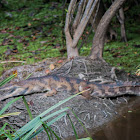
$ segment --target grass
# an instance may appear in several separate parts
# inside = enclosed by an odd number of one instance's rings
[[[13,0],[7,0],[9,3],[4,5],[8,8],[1,9],[0,16],[1,20],[0,31],[0,45],[1,43],[0,52],[0,61],[26,61],[28,65],[42,60],[49,57],[58,57],[67,56],[67,54],[61,54],[60,51],[63,47],[62,40],[62,18],[63,20],[62,13],[62,3],[53,3],[55,2],[47,3],[43,3],[43,0],[25,1],[23,0],[19,2],[19,0],[11,1]],[[139,33],[140,25],[138,21],[136,22],[132,19],[128,18],[126,21],[126,29],[127,33],[128,43],[124,43],[120,42],[119,35],[117,41],[107,43],[105,46],[103,55],[105,60],[110,63],[114,66],[125,69],[128,72],[132,72],[136,71],[136,66],[138,66],[140,61],[139,53],[140,49],[133,46],[140,44],[140,38]],[[89,37],[88,43],[81,48],[80,54],[84,56],[89,54],[92,45],[93,33]],[[6,70],[19,65],[23,65],[25,63],[7,63],[1,64],[0,62],[0,74],[2,74],[4,70]],[[11,53],[7,56],[6,52],[8,49],[13,51],[14,47],[16,51]],[[117,28],[118,36],[120,33],[119,28]]]
[[[44,130],[45,130],[47,137],[48,135],[49,140],[53,140],[52,134],[59,140],[61,139],[51,128],[50,126],[57,121],[63,117],[67,115],[70,120],[72,127],[73,128],[76,139],[78,140],[78,136],[75,128],[73,122],[72,122],[70,117],[67,113],[66,111],[69,110],[71,110],[74,115],[78,120],[81,124],[85,130],[89,137],[82,139],[92,140],[89,133],[84,126],[80,120],[76,115],[69,107],[65,107],[54,112],[50,114],[50,112],[66,102],[78,95],[82,93],[82,92],[69,97],[64,100],[63,100],[46,110],[45,111],[34,118],[31,117],[32,115],[26,100],[24,97],[19,97],[15,99],[10,101],[2,110],[0,113],[0,119],[6,117],[13,115],[19,115],[20,113],[21,112],[17,112],[6,114],[3,115],[3,112],[13,103],[21,98],[25,99],[24,100],[25,105],[31,119],[31,121],[30,121],[21,128],[20,129],[16,131],[7,123],[4,124],[2,128],[0,128],[0,139],[8,138],[14,140],[18,139],[22,139],[25,140],[34,138],[36,136]],[[6,129],[6,126],[9,126],[11,129],[11,131]],[[13,132],[15,133],[10,133]],[[50,136],[51,133],[51,138]],[[47,117],[46,115],[47,113]]]
[[[120,42],[112,42],[105,45],[104,52],[104,57],[106,61],[114,66],[115,66],[121,69],[125,69],[128,72],[134,73],[137,69],[135,68],[139,65],[140,61],[140,48],[137,48],[134,46],[140,44],[140,38],[137,36],[135,39],[131,40],[126,43]]]
[[[29,64],[31,64],[40,61],[45,58],[50,57],[56,57],[61,56],[60,52],[58,50],[62,48],[61,25],[62,27],[61,22],[62,11],[61,4],[56,4],[56,8],[53,7],[53,3],[45,4],[41,1],[34,0],[34,4],[30,4],[33,2],[28,0],[25,4],[23,0],[19,6],[18,4],[18,0],[14,1],[7,0],[9,1],[8,8],[5,10],[1,10],[0,15],[1,19],[0,32],[0,45],[1,43],[0,52],[0,61],[15,60],[21,61],[25,61]],[[1,74],[3,70],[6,66],[6,69],[19,65],[21,65],[21,63],[7,63],[6,65],[4,64],[0,64],[0,72]],[[7,47],[12,50],[15,46],[17,52],[6,55]],[[42,41],[46,41],[45,43],[41,43]],[[10,13],[11,17],[7,15]],[[12,7],[9,6],[10,5],[12,5]],[[15,10],[11,9],[15,8]],[[58,47],[57,49],[55,48]]]

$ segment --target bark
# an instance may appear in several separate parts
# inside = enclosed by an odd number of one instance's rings
[[[76,4],[74,3],[78,1],[74,0],[76,1],[72,0],[71,1],[69,5],[68,11],[66,16],[65,31],[66,40],[67,52],[68,58],[79,56],[78,49],[76,48],[71,47],[73,46],[73,42],[70,32],[69,25],[70,27],[71,18],[70,18],[72,11],[72,7]]]
[[[101,19],[105,12],[105,8],[103,4],[103,1],[101,0],[100,3],[98,11],[93,11],[93,14],[91,15],[90,22],[93,28],[94,32],[96,32],[97,27]],[[96,12],[97,12],[97,13],[96,14]]]
[[[93,13],[91,17],[90,22],[91,23],[95,33],[96,31],[98,26],[101,19],[106,11],[107,7],[106,9],[102,0],[100,2],[99,10],[96,12],[98,13],[94,12]],[[113,29],[111,25],[110,24],[107,30],[107,33],[105,38],[105,42],[108,42],[108,40],[113,40],[117,39],[117,34]],[[95,17],[95,22],[94,20]],[[106,4],[107,6],[107,3]],[[108,4],[109,6],[109,3]]]
[[[115,0],[108,10],[106,11],[104,15],[100,21],[100,22],[95,33],[94,39],[93,40],[93,44],[90,56],[91,59],[99,59],[103,60],[103,51],[105,39],[105,36],[109,25],[111,21],[111,20],[115,14],[117,10],[121,7],[126,0]]]
[[[119,11],[119,17],[120,15],[119,21],[121,25],[121,41],[126,42],[127,42],[127,40],[125,28],[124,16],[124,12],[122,7]]]
[[[72,18],[74,14],[76,7],[77,0],[71,0],[66,17],[65,30],[66,40],[67,52],[68,58],[79,56],[79,54],[77,46],[79,40],[82,35],[87,24],[96,5],[99,0],[90,0],[86,1],[84,0],[80,0],[76,15],[74,20],[72,23]]]

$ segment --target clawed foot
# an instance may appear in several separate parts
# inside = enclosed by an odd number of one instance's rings
[[[46,94],[42,94],[44,95],[40,95],[39,98],[40,99],[44,99],[48,97]]]
[[[49,96],[53,96],[53,95],[57,94],[57,93],[56,89],[53,89],[44,94],[39,97],[39,99],[43,99],[49,97]]]

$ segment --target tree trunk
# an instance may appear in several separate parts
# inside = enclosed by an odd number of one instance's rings
[[[106,9],[102,0],[100,0],[99,8],[96,14],[96,11],[93,11],[93,13],[90,19],[90,22],[94,30],[95,33],[96,31],[98,26],[101,19],[105,13],[106,11]],[[117,34],[113,29],[111,25],[110,24],[108,30],[107,28],[107,33],[105,38],[105,42],[108,42],[108,40],[113,40],[117,39]],[[95,17],[95,22],[94,20]],[[109,3],[108,4],[109,6]]]
[[[68,41],[70,40],[66,39],[67,53],[68,59],[71,58],[75,58],[73,57],[79,56],[78,48],[76,46],[75,49],[71,43],[73,41]],[[65,33],[66,35],[66,32]]]
[[[103,1],[102,0],[100,0],[99,7],[98,10],[97,10],[97,6],[96,9],[93,11],[93,14],[91,15],[90,22],[93,28],[94,32],[96,32],[96,30],[99,23],[106,10],[105,10],[105,7],[104,8]],[[96,10],[97,10],[97,11]],[[97,12],[97,13],[96,13]]]
[[[95,33],[94,39],[93,40],[93,44],[90,56],[91,59],[99,59],[103,60],[103,52],[105,37],[107,30],[112,18],[115,14],[117,10],[121,7],[126,0],[115,0],[108,10],[106,11],[104,15],[100,21],[100,22]]]
[[[76,12],[75,12],[77,0],[71,0],[66,17],[65,30],[66,42],[67,52],[68,58],[79,56],[77,45],[79,40],[82,35],[87,24],[90,18],[92,13],[96,6],[99,0],[80,0],[79,4],[77,8],[77,12]],[[76,15],[74,14],[76,13]]]
[[[120,21],[119,19],[121,26],[121,41],[126,42],[127,42],[126,31],[125,31],[124,18],[124,14],[123,9],[122,7],[119,11]]]

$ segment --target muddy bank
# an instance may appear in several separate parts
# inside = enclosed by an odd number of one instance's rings
[[[140,140],[140,118],[140,98],[135,99],[130,103],[129,103],[127,108],[125,108],[121,116],[115,120],[111,122],[110,122],[99,131],[96,134],[93,130],[92,132],[92,135],[93,139],[100,140],[104,139],[105,140],[136,140]]]
[[[93,98],[92,100],[88,100],[82,99],[78,96],[64,104],[59,108],[65,107],[69,107],[73,110],[83,123],[87,129],[96,128],[105,124],[116,118],[121,114],[122,110],[122,105],[127,107],[130,98],[134,98],[135,97],[124,96],[116,98],[111,99]],[[93,62],[92,60],[84,58],[77,58],[63,64],[61,68],[53,70],[51,74],[54,74],[72,77],[78,77],[83,78],[87,80],[97,80],[97,82],[106,81],[114,81],[118,80],[125,81],[129,80],[130,81],[140,81],[135,76],[131,76],[124,72],[119,70],[116,70],[106,63],[103,63],[100,61]],[[41,113],[53,105],[66,98],[70,96],[73,93],[66,93],[58,92],[58,94],[54,96],[42,99],[41,101],[39,98],[40,94],[35,94],[29,95],[25,97],[30,104],[31,109],[34,117]],[[45,75],[45,72],[48,68],[51,63],[57,62],[57,60],[54,61],[50,60],[51,61],[46,60],[46,61],[31,66],[27,65],[14,68],[6,72],[1,79],[7,75],[9,75],[12,71],[17,70],[18,72],[18,77],[14,80],[12,82],[21,80],[25,77],[24,74],[27,75],[33,73],[31,77],[37,77]],[[7,121],[17,130],[29,121],[29,117],[26,110],[22,100],[20,100],[15,103],[9,108],[8,108],[7,112],[21,112],[20,116],[7,118],[2,120],[1,124]],[[73,135],[74,133],[72,129],[71,125],[67,117],[60,120],[52,126],[53,130],[58,133],[59,136],[64,139]],[[70,116],[79,134],[83,133],[85,131],[81,125],[71,112],[69,111]],[[8,99],[0,103],[0,108],[5,107],[3,106],[12,99]],[[47,138],[45,132],[38,136],[42,140],[46,140]]]
[[[140,98],[134,97],[132,98],[131,98],[127,104],[128,105],[122,104],[121,104],[118,110],[119,114],[118,113],[117,117],[111,120],[107,123],[96,128],[91,129],[87,130],[89,131],[92,138],[96,140],[129,140],[139,140],[140,138],[140,119]],[[79,134],[79,138],[87,137],[87,135],[88,134],[84,133],[80,135]],[[65,139],[67,140],[71,140],[75,139],[75,136]]]

